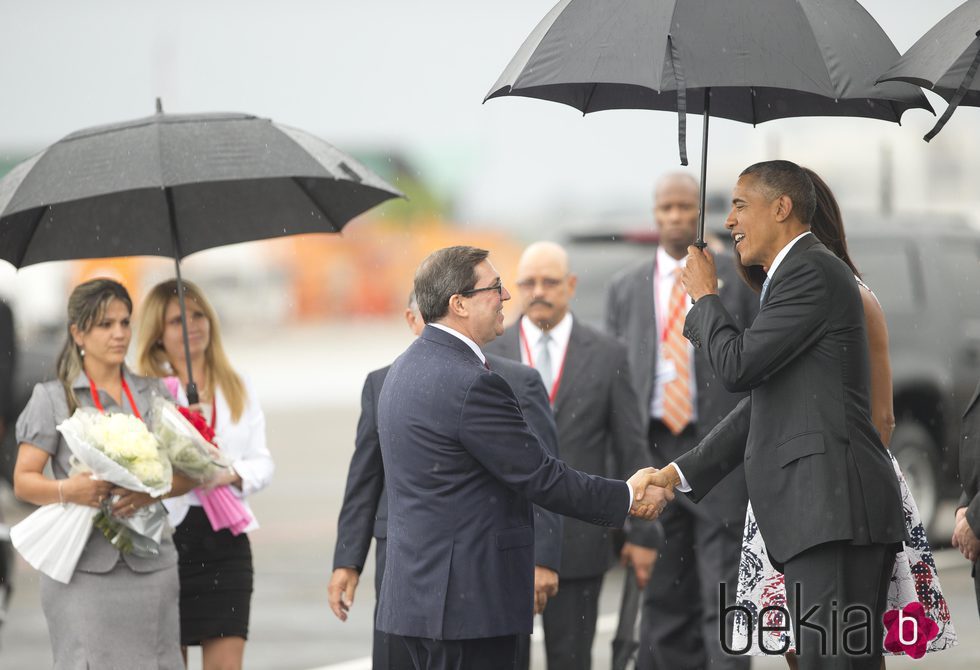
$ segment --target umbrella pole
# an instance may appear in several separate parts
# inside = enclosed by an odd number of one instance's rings
[[[707,155],[708,139],[710,112],[710,98],[711,88],[704,88],[702,146],[700,184],[700,201],[698,227],[696,240],[694,244],[700,249],[704,249],[707,245],[704,241],[706,193]]]
[[[180,266],[180,259],[181,255],[177,231],[172,192],[170,188],[164,188],[169,220],[174,247],[177,288],[177,294],[180,312],[186,366],[188,378],[186,393],[189,406],[199,403],[199,396],[196,384],[193,379],[193,375],[190,352],[184,290]]]

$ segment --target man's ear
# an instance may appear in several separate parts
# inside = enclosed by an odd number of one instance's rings
[[[791,199],[788,195],[784,194],[775,200],[775,217],[777,221],[781,223],[787,220],[791,215],[793,211],[793,203]]]
[[[464,317],[468,315],[468,311],[466,308],[463,297],[463,296],[456,294],[451,296],[449,301],[448,310],[450,314],[460,317]]]

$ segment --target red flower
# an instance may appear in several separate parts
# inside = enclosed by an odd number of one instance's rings
[[[215,434],[202,415],[192,411],[185,407],[181,406],[177,408],[183,416],[188,420],[209,443],[214,444]]]
[[[933,620],[926,616],[924,608],[920,602],[912,602],[900,610],[890,610],[883,615],[883,622],[887,632],[884,645],[886,650],[898,654],[903,652],[914,659],[921,658],[925,653],[929,642],[939,635],[939,627]]]

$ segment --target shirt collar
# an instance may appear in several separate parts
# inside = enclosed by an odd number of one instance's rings
[[[656,263],[658,278],[662,280],[671,278],[677,269],[684,267],[686,260],[686,256],[679,260],[674,258],[661,246],[657,248],[656,257]]]
[[[566,345],[570,337],[573,321],[573,317],[571,311],[567,311],[565,315],[549,332],[552,340],[562,348]],[[523,316],[521,320],[521,325],[528,342],[531,346],[536,346],[543,335],[544,331],[535,325],[527,316]]]
[[[772,278],[779,265],[783,260],[795,244],[806,235],[810,234],[810,231],[806,231],[795,238],[782,248],[775,258],[767,273],[767,277]]]
[[[470,347],[484,365],[486,364],[486,358],[480,347],[472,340],[466,336],[450,327],[440,323],[429,323],[428,325],[444,331],[460,339]]]
[[[147,378],[136,375],[123,363],[122,369],[124,378],[130,387],[142,386],[142,384]],[[73,389],[90,389],[90,381],[84,369],[75,377],[71,385]]]

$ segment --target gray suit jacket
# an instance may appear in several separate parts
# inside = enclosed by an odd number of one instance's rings
[[[715,295],[705,296],[694,305],[685,322],[685,336],[706,355],[712,368],[730,391],[751,393],[694,449],[676,460],[693,489],[691,496],[697,501],[743,460],[749,496],[770,555],[781,563],[809,548],[829,541],[849,541],[856,544],[901,543],[906,537],[903,509],[897,479],[886,451],[870,419],[870,364],[863,305],[852,271],[810,234],[796,243],[776,271],[759,314],[749,329],[741,330]]]
[[[565,364],[554,406],[561,459],[574,469],[597,474],[607,473],[611,454],[614,469],[609,476],[625,478],[651,463],[633,389],[628,372],[625,347],[621,343],[574,319]],[[561,577],[567,579],[593,577],[603,574],[615,559],[611,530],[572,519],[565,519]],[[521,361],[518,323],[514,324],[487,346],[485,350],[516,361]],[[660,523],[631,520],[628,535],[630,542],[658,548],[663,541]]]
[[[59,381],[55,380],[37,384],[27,405],[18,419],[16,428],[17,442],[34,445],[51,455],[51,467],[55,480],[69,477],[71,452],[63,436],[56,431],[56,426],[69,417],[68,405],[64,389]],[[165,532],[158,557],[143,558],[127,553],[121,553],[109,543],[101,531],[94,528],[76,566],[77,571],[93,573],[106,573],[113,569],[121,557],[134,572],[151,572],[172,567],[177,564],[177,553],[169,532]],[[126,370],[124,374],[141,415],[148,421],[154,397],[171,398],[161,380],[135,375]],[[82,372],[72,385],[80,407],[94,407],[87,378]],[[101,402],[107,411],[132,413],[127,402],[120,408],[105,391],[99,391]]]
[[[614,275],[609,287],[606,306],[606,327],[608,332],[626,343],[629,355],[629,365],[637,395],[645,435],[651,419],[650,409],[653,396],[659,345],[653,280],[655,265],[654,260],[645,260]],[[746,392],[732,393],[726,390],[702,350],[694,349],[694,366],[697,396],[697,420],[694,427],[696,439],[700,440],[746,396]],[[759,297],[737,276],[731,256],[720,254],[715,256],[721,301],[739,328],[744,329],[752,323],[758,311]],[[716,519],[739,525],[744,522],[747,495],[742,468],[739,467],[702,500],[700,510]],[[654,466],[662,467],[680,455],[676,453],[654,453]]]
[[[348,478],[338,522],[337,539],[334,556],[334,568],[349,567],[362,571],[372,537],[382,540],[387,537],[388,505],[384,482],[384,472],[377,426],[377,406],[382,387],[390,366],[369,373],[365,381],[361,401],[361,414],[358,422],[354,450],[348,472]],[[552,456],[557,457],[557,431],[540,375],[524,366],[499,357],[487,356],[492,369],[508,382],[516,395],[529,426],[538,436],[542,445]],[[534,505],[535,564],[559,571],[561,560],[562,516]]]

